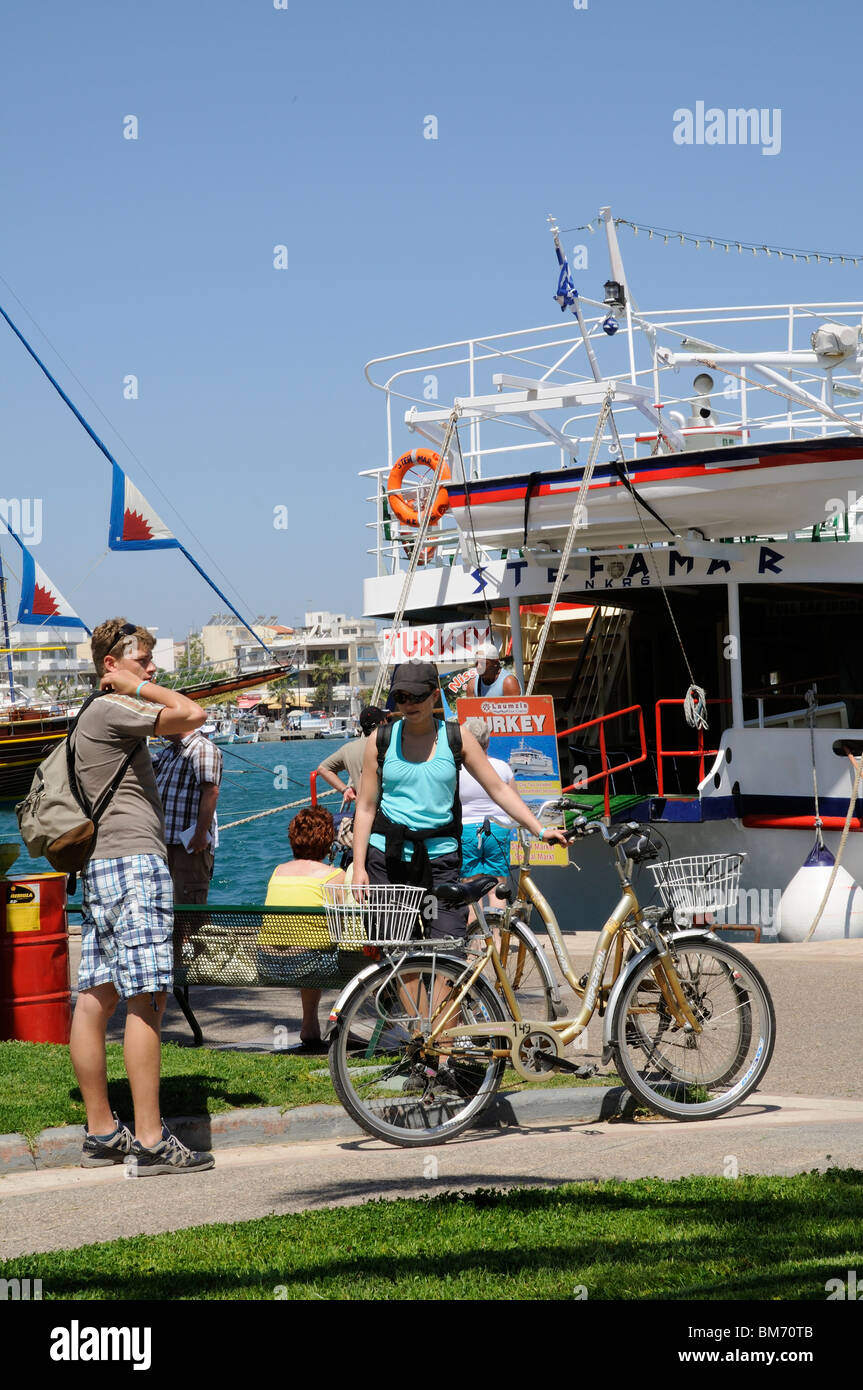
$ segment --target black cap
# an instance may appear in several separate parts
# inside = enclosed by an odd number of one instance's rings
[[[396,691],[419,695],[428,695],[439,688],[439,676],[436,668],[432,663],[414,662],[402,663],[394,674],[392,684],[392,693]]]
[[[358,720],[362,734],[367,735],[385,721],[387,717],[386,711],[378,707],[369,705],[362,708],[359,715]]]

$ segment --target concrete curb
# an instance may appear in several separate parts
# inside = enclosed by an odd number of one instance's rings
[[[340,1106],[310,1105],[283,1112],[277,1107],[239,1109],[210,1116],[168,1118],[168,1126],[191,1148],[217,1151],[240,1146],[366,1137]],[[499,1094],[477,1123],[476,1129],[505,1129],[545,1120],[558,1124],[604,1120],[625,1113],[631,1098],[625,1089],[587,1086]],[[0,1176],[16,1172],[75,1166],[80,1163],[83,1132],[77,1125],[44,1129],[36,1138],[32,1149],[22,1134],[0,1135]]]

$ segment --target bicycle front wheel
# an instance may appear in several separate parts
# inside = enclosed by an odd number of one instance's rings
[[[503,970],[514,992],[522,1018],[540,1021],[553,1021],[556,1015],[554,1000],[556,988],[553,974],[547,958],[530,930],[518,918],[512,918],[505,928],[503,912],[488,910],[485,915],[488,926],[492,930]],[[472,935],[469,929],[468,948],[468,961],[485,951],[485,943],[482,935]],[[508,1008],[500,983],[489,966],[487,977],[498,996],[506,1015]],[[474,923],[471,930],[478,931],[478,925]]]
[[[758,1085],[771,1060],[775,1039],[775,1018],[772,1001],[761,975],[742,954],[720,942],[686,940],[676,944],[672,938],[669,949],[685,998],[700,1026],[700,1032],[678,1022],[663,967],[655,954],[645,960],[623,989],[613,1020],[613,1048],[618,1072],[632,1094],[658,1113],[681,1121],[713,1118],[739,1105]]]
[[[468,1128],[491,1102],[503,1076],[504,1058],[492,1056],[492,1049],[507,1047],[501,1036],[463,1040],[458,1058],[424,1044],[436,1022],[444,1013],[469,973],[463,966],[426,952],[406,957],[395,969],[387,963],[369,977],[347,1003],[328,1053],[332,1083],[347,1112],[368,1134],[392,1144],[408,1147],[423,1147],[444,1142]],[[490,985],[480,976],[469,988],[447,1027],[504,1021],[505,1013]]]

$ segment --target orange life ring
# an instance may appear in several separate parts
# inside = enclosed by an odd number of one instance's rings
[[[387,482],[387,490],[390,509],[398,520],[408,525],[419,526],[420,517],[415,506],[404,498],[400,489],[407,474],[414,468],[426,468],[436,472],[440,459],[437,453],[427,449],[417,449],[403,454],[392,467]],[[449,508],[449,498],[445,487],[440,486],[430,514],[430,525],[439,521]],[[440,476],[441,482],[449,481],[451,476],[447,465],[444,461]]]

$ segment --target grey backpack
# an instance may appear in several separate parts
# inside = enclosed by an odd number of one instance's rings
[[[77,780],[74,755],[74,734],[79,719],[88,706],[106,692],[98,691],[85,701],[71,725],[67,736],[36,770],[30,791],[24,800],[15,806],[20,832],[28,852],[34,858],[45,857],[56,871],[75,874],[87,863],[94,850],[100,820],[142,743],[136,744],[100,796],[95,806],[91,808]]]

